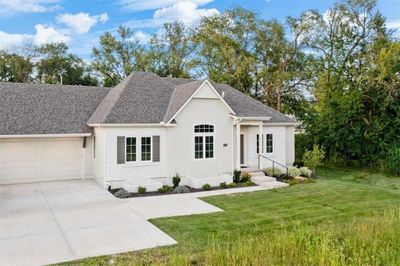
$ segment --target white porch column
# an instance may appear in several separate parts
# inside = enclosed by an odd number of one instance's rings
[[[236,125],[237,128],[236,133],[237,133],[236,136],[236,169],[240,170],[240,151],[241,153],[240,148],[240,126],[239,121]]]
[[[263,153],[263,126],[261,123],[259,126],[259,134],[258,132],[259,136],[259,154]]]

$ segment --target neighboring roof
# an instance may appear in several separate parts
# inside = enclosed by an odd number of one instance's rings
[[[205,80],[195,80],[178,78],[160,77],[153,73],[139,72],[134,72],[121,83],[110,91],[102,103],[90,119],[88,124],[111,123],[154,123],[167,122],[186,102],[203,82]],[[271,117],[268,123],[294,123],[296,121],[269,107],[247,95],[242,93],[228,85],[211,82],[213,86],[231,108],[238,117]]]
[[[98,87],[69,86],[36,84],[12,83],[0,82],[0,135],[41,134],[61,134],[84,133],[90,133],[90,129],[87,125],[88,120],[110,89]]]

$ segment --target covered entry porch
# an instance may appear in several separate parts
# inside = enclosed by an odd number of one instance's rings
[[[238,118],[234,126],[234,163],[235,169],[241,169],[245,171],[258,170],[274,166],[285,170],[286,166],[292,165],[294,160],[294,152],[292,152],[294,144],[294,136],[293,127],[289,127],[283,124],[279,125],[269,122],[269,117],[263,118]]]

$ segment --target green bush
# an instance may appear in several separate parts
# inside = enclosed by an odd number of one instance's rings
[[[291,186],[295,185],[300,183],[300,180],[296,179],[289,179],[285,182],[287,183]]]
[[[243,182],[251,181],[251,174],[246,172],[245,172],[241,174],[241,178],[240,182],[245,183]]]
[[[166,185],[158,189],[159,194],[160,193],[165,193],[170,192],[174,189],[172,187],[168,186],[166,186]]]
[[[242,187],[246,187],[254,185],[253,184],[250,180],[248,181],[247,181],[241,184]]]
[[[234,182],[229,184],[228,183],[228,187],[233,188],[237,187],[238,185],[239,184]]]
[[[178,187],[181,180],[181,178],[179,174],[177,173],[176,173],[172,180],[173,184],[174,189],[175,188]]]
[[[290,177],[294,177],[302,175],[301,174],[300,168],[299,170],[297,167],[296,167],[289,167],[288,170],[288,174]]]
[[[275,177],[280,177],[282,173],[280,169],[276,167],[274,168],[270,167],[263,169],[264,173],[268,176]]]
[[[388,167],[389,171],[396,175],[400,176],[400,147],[397,147],[390,150],[389,151],[386,159],[386,163]]]
[[[239,183],[240,181],[241,171],[236,169],[237,170],[234,170],[233,178],[233,182],[235,183]]]
[[[202,189],[206,191],[211,190],[211,185],[209,184],[204,184],[202,187]]]
[[[221,183],[220,184],[220,188],[226,189],[228,187],[226,183],[227,182],[223,182]]]
[[[321,163],[325,156],[325,152],[317,145],[314,145],[312,150],[307,151],[304,156],[304,162],[306,166],[311,168],[312,170],[312,174],[314,177],[316,173],[315,171],[316,167]]]
[[[299,168],[301,175],[301,176],[306,177],[308,178],[312,176],[312,174],[311,170],[310,170],[306,167],[302,167],[300,168]]]
[[[146,187],[139,186],[138,188],[138,192],[141,194],[147,193],[145,192],[147,191]]]

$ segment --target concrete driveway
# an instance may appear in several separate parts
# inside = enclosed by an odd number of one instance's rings
[[[149,248],[158,246],[175,244],[176,241],[146,220],[144,217],[128,206],[127,202],[122,202],[103,189],[94,180],[75,181],[60,181],[0,186],[0,257],[1,265],[39,265],[59,262],[100,255],[105,255]]]

